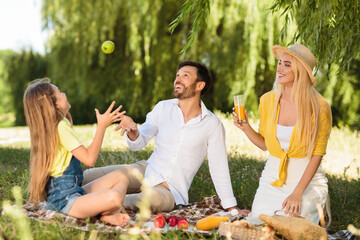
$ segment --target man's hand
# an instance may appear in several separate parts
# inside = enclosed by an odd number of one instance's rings
[[[137,125],[132,119],[132,118],[125,115],[121,116],[121,121],[119,125],[115,127],[115,131],[122,129],[120,134],[121,134],[122,137],[126,131],[130,140],[133,141],[137,139],[139,135]]]
[[[236,207],[232,207],[227,209],[229,211],[233,211],[234,209],[236,210],[238,215],[243,214],[241,215],[246,215],[246,216],[252,211],[245,209],[241,209],[240,211],[240,209]]]

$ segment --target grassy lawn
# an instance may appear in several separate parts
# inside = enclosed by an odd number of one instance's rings
[[[331,206],[333,221],[330,228],[335,230],[346,229],[350,223],[360,228],[360,180],[360,150],[357,146],[360,141],[360,134],[344,128],[334,128],[331,135],[326,155],[322,164],[329,180],[329,193],[331,197]],[[235,196],[239,207],[250,209],[255,192],[258,186],[258,181],[266,159],[267,153],[260,150],[253,146],[242,132],[233,126],[230,117],[224,114],[216,113],[224,123],[227,134],[227,144],[231,177]],[[29,136],[27,127],[17,127],[13,128],[0,128],[0,202],[5,199],[14,201],[11,191],[12,187],[19,186],[25,191],[29,179]],[[125,139],[119,133],[112,130],[115,126],[110,126],[106,133],[104,143],[96,167],[114,164],[129,163],[148,158],[153,150],[153,143],[140,152],[132,152],[128,150]],[[47,224],[31,220],[31,228],[32,236],[36,239],[91,239],[99,238],[104,239],[124,238],[118,233],[108,234],[85,232],[69,228],[64,228],[55,223]],[[190,201],[198,201],[215,193],[206,162],[205,162],[195,177],[189,192]],[[0,239],[4,238],[15,239],[19,238],[17,227],[8,217],[0,216]],[[95,132],[96,125],[88,125],[86,126],[76,126],[75,129],[84,145],[89,145]],[[175,231],[161,236],[165,239],[204,238],[200,235],[191,235]],[[150,239],[158,239],[160,235],[150,235]],[[257,121],[253,121],[253,125],[256,129]],[[211,238],[219,238],[214,234]],[[24,199],[29,195],[25,192]]]

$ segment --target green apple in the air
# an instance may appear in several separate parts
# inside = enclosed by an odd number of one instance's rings
[[[102,51],[106,54],[110,54],[114,51],[115,47],[115,44],[111,41],[105,41],[102,45]]]

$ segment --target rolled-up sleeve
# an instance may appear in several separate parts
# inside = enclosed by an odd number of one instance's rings
[[[133,151],[138,151],[145,147],[152,138],[156,135],[158,131],[158,127],[157,122],[160,110],[158,105],[156,105],[152,111],[147,114],[145,123],[142,124],[139,128],[139,136],[136,140],[132,141],[128,138],[127,134],[125,135],[129,148]]]

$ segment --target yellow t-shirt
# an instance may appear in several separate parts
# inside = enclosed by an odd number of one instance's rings
[[[289,150],[286,152],[283,151],[276,137],[276,130],[279,114],[279,106],[277,102],[275,93],[271,91],[263,95],[260,99],[259,112],[260,118],[259,133],[264,137],[266,146],[270,154],[281,159],[279,170],[279,180],[275,181],[272,185],[280,188],[286,179],[287,159],[290,158],[301,158],[306,156],[307,143],[304,140],[306,136],[302,136],[300,143],[297,141],[299,132],[297,128],[297,124],[296,123],[290,140]],[[312,155],[325,155],[327,144],[331,129],[332,121],[330,106],[323,97],[320,97],[319,126],[315,148]],[[275,116],[274,108],[277,104],[277,111]]]
[[[58,177],[62,175],[65,171],[69,165],[72,158],[72,156],[71,151],[72,151],[82,145],[80,141],[78,139],[68,119],[64,118],[63,120],[59,122],[58,127],[59,145],[55,159],[53,165],[51,169],[50,174],[52,177]]]

